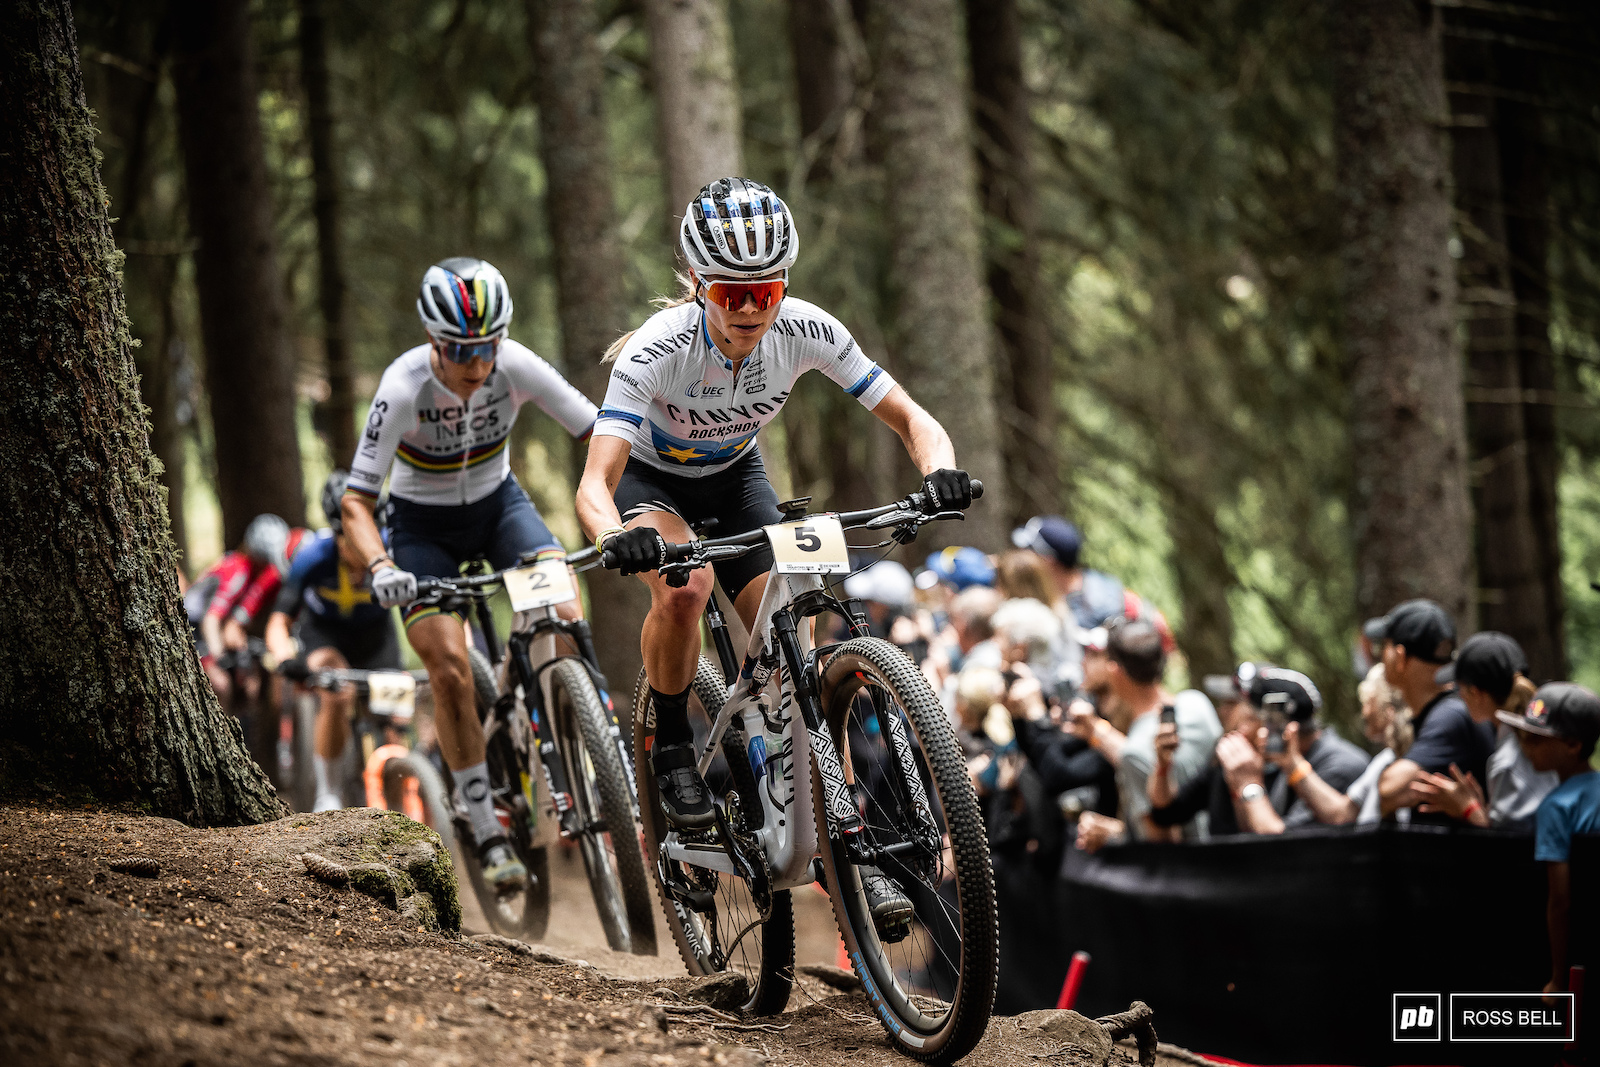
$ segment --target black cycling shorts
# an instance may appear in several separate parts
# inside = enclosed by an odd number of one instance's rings
[[[720,521],[708,538],[733,536],[782,521],[776,493],[768,479],[759,452],[754,452],[722,471],[700,478],[682,478],[659,470],[630,456],[613,497],[625,524],[649,511],[666,511],[677,515],[690,525],[711,517]],[[730,600],[735,600],[748,583],[767,574],[773,563],[770,547],[763,543],[741,557],[713,563],[716,578]]]
[[[392,618],[384,617],[381,626],[375,624],[358,627],[342,627],[321,623],[313,613],[302,612],[295,631],[303,657],[320,648],[331,647],[338,651],[352,668],[367,670],[399,670],[403,665],[398,638]]]

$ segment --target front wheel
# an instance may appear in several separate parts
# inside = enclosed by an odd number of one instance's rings
[[[581,828],[578,840],[596,906],[611,949],[643,955],[656,955],[654,912],[642,856],[630,789],[612,730],[612,722],[582,661],[569,658],[557,661],[551,669],[551,720]]]
[[[772,893],[771,909],[763,921],[742,878],[664,858],[661,847],[669,829],[647,754],[655,734],[655,715],[646,678],[641,670],[634,694],[634,751],[645,855],[657,883],[666,920],[689,974],[699,976],[731,971],[743,974],[749,982],[749,994],[741,1009],[756,1015],[776,1015],[784,1009],[793,988],[795,942],[792,902],[788,889]],[[727,688],[720,670],[701,657],[692,687],[689,719],[702,739],[724,704]],[[678,900],[662,875],[701,894],[699,911]],[[708,774],[708,786],[719,796],[733,791],[731,774]]]
[[[829,837],[822,784],[813,767],[815,808],[829,893],[853,968],[863,982],[891,1040],[905,1055],[945,1065],[969,1053],[983,1036],[991,1014],[997,981],[997,907],[985,827],[964,761],[944,711],[917,668],[897,648],[879,639],[854,639],[840,646],[821,673],[822,710],[841,759],[851,772],[851,789],[865,827],[851,846]],[[879,931],[871,914],[862,874],[870,865],[913,903],[913,918]]]

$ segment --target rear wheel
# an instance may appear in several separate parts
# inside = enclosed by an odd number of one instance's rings
[[[531,791],[525,780],[530,772],[528,726],[514,716],[505,729],[492,731],[486,754],[494,803],[510,847],[528,870],[528,884],[522,891],[502,897],[484,880],[475,840],[464,812],[454,812],[457,869],[464,870],[488,925],[498,934],[522,940],[539,940],[547,930],[550,907],[550,882],[547,850],[533,845],[533,820],[536,816],[526,798]],[[480,720],[488,721],[499,693],[486,658],[474,647],[469,652]]]
[[[689,973],[698,976],[730,971],[745,975],[751,990],[742,1010],[758,1015],[775,1015],[783,1010],[793,989],[795,941],[792,903],[789,890],[771,893],[771,907],[764,921],[743,878],[663,858],[661,846],[669,827],[661,806],[648,755],[656,721],[645,676],[641,671],[635,691],[634,720],[635,760],[646,860],[656,880],[667,924]],[[689,719],[702,738],[724,703],[727,689],[720,670],[702,657],[692,686]],[[703,894],[704,910],[695,910],[677,898],[663,881],[663,871],[678,885],[689,885]],[[730,774],[711,774],[707,780],[715,793],[734,793]]]
[[[578,841],[601,922],[611,949],[645,955],[656,955],[654,911],[641,852],[631,792],[611,728],[612,720],[601,702],[588,671],[580,661],[568,658],[557,661],[551,669],[551,716],[569,786],[583,830]]]
[[[915,906],[914,920],[880,934],[870,913],[860,868],[844,845],[827,836],[823,790],[813,768],[816,813],[829,892],[852,965],[864,983],[892,1042],[909,1057],[949,1064],[972,1050],[987,1029],[997,982],[997,918],[995,892],[985,829],[962,757],[944,711],[917,668],[896,648],[878,639],[856,639],[842,644],[821,673],[822,709],[833,739],[852,774],[856,805],[866,825],[857,842]]]

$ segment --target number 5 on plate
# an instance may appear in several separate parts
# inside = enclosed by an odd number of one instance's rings
[[[764,527],[773,550],[778,573],[848,573],[850,568],[842,526],[836,517],[822,515],[809,517],[795,522]]]

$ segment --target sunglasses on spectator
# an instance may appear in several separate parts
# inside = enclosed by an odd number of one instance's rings
[[[783,299],[786,289],[786,278],[782,277],[774,279],[741,280],[704,279],[704,294],[706,299],[734,312],[741,310],[747,297],[754,299],[757,310],[764,311]]]
[[[494,339],[477,342],[461,343],[436,341],[435,346],[443,358],[459,365],[465,365],[476,359],[491,361],[495,359],[500,340]]]

